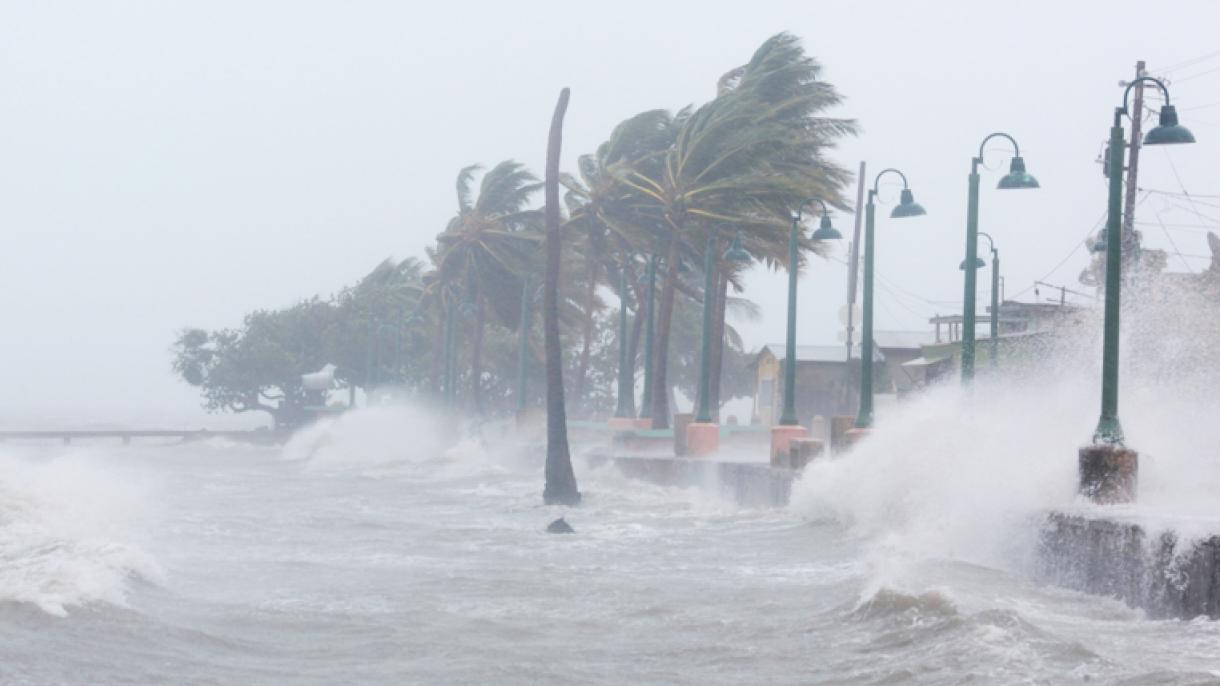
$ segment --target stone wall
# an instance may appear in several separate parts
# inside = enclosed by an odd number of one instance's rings
[[[1075,590],[1117,598],[1158,618],[1191,618],[1201,615],[1220,619],[1220,536],[1183,543],[1173,531],[1151,534],[1138,524],[1075,514],[1051,513],[1041,534],[1036,572],[1042,580]]]
[[[603,453],[593,453],[584,458],[593,467],[612,464],[626,476],[662,486],[697,487],[745,507],[781,507],[787,504],[796,471],[775,469],[764,463],[726,462],[705,459],[637,456],[614,456]]]

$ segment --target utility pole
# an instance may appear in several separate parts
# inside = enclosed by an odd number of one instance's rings
[[[847,295],[846,350],[846,377],[844,387],[844,401],[846,405],[851,406],[851,389],[855,387],[851,364],[853,343],[854,321],[854,309],[858,279],[860,237],[862,224],[865,186],[866,162],[862,160],[859,165],[853,236],[849,251]]]
[[[1121,233],[1123,246],[1122,250],[1125,261],[1138,260],[1140,248],[1134,226],[1134,215],[1138,185],[1137,181],[1139,154],[1142,138],[1142,130],[1144,81],[1140,80],[1145,74],[1145,62],[1141,60],[1136,63],[1136,80],[1132,90],[1133,102],[1130,114],[1131,124],[1131,132],[1127,160],[1127,173],[1125,190],[1123,219]]]

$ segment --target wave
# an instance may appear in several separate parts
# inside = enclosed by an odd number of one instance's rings
[[[75,452],[55,457],[0,456],[0,602],[29,603],[52,615],[66,616],[70,607],[99,602],[125,606],[129,585],[135,579],[158,580],[163,572],[155,560],[131,540],[140,520],[144,517],[147,489],[137,478],[126,478],[100,463],[92,454]]]

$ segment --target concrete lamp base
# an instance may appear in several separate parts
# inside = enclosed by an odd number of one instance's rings
[[[1083,447],[1079,451],[1080,493],[1099,504],[1114,504],[1135,502],[1138,474],[1138,453],[1125,447],[1112,445],[1092,445]]]
[[[645,430],[650,429],[653,421],[649,418],[619,417],[611,417],[608,422],[608,426],[612,429],[616,431]]]
[[[718,452],[720,435],[719,426],[714,423],[704,423],[692,422],[686,426],[686,435],[687,453],[692,457],[699,457]]]
[[[775,466],[787,466],[790,453],[791,440],[807,437],[808,432],[805,427],[798,425],[778,425],[771,428],[770,454],[770,465]]]
[[[845,432],[843,436],[843,448],[848,448],[853,447],[866,438],[871,433],[871,428],[857,428],[853,427]]]

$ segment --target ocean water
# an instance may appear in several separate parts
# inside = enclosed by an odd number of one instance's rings
[[[0,684],[1220,684],[1220,622],[1153,621],[1115,601],[1038,585],[1024,571],[1030,505],[1067,500],[1055,471],[1034,462],[1037,479],[1020,479],[1021,470],[967,469],[953,441],[902,453],[924,467],[902,467],[890,442],[927,427],[918,404],[868,451],[810,469],[787,509],[742,509],[698,490],[657,487],[577,464],[584,505],[570,510],[541,505],[541,454],[511,450],[503,442],[447,439],[444,421],[402,406],[368,409],[305,431],[281,449],[214,442],[190,445],[0,446]],[[576,535],[547,535],[543,528],[561,514],[576,528]],[[976,491],[1014,481],[1008,496],[988,498]],[[952,481],[926,478],[933,468]]]

